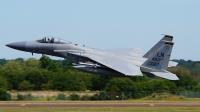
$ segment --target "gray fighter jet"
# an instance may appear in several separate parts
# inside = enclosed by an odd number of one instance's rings
[[[59,38],[51,37],[45,37],[41,39],[32,41],[27,41],[11,43],[6,45],[11,48],[23,51],[34,53],[45,54],[59,57],[66,58],[72,61],[75,68],[82,71],[107,76],[123,77],[128,76],[143,76],[142,72],[143,73],[152,74],[159,77],[165,78],[171,80],[179,80],[179,78],[174,74],[167,71],[167,67],[173,67],[177,65],[177,62],[169,61],[171,53],[174,43],[172,42],[173,36],[166,35],[154,46],[143,56],[141,56],[142,50],[137,48],[110,49],[103,50],[101,49],[88,48],[84,46],[80,46],[71,42],[65,41]]]

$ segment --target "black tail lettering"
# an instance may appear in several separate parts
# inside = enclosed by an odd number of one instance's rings
[[[157,55],[157,57],[164,57],[164,53],[160,52],[158,52]]]

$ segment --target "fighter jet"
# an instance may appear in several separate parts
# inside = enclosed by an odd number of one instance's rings
[[[172,41],[174,36],[166,35],[156,44],[143,56],[141,56],[143,50],[136,48],[132,48],[110,49],[96,49],[78,45],[71,42],[65,41],[59,38],[51,37],[45,37],[41,39],[32,41],[27,41],[11,43],[6,45],[11,48],[27,52],[31,52],[32,54],[36,53],[41,54],[45,54],[59,57],[66,58],[72,61],[73,67],[77,69],[82,71],[91,73],[98,74],[105,76],[123,77],[130,76],[143,76],[143,73],[148,74],[152,74],[157,77],[165,78],[171,80],[179,80],[179,78],[174,74],[167,71],[168,67],[173,67],[177,65],[177,62],[169,61],[174,43]]]

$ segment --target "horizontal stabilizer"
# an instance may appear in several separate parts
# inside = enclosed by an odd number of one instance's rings
[[[168,67],[175,67],[179,64],[178,63],[173,61],[169,61]]]
[[[156,76],[164,78],[171,80],[179,80],[179,79],[175,74],[168,72],[164,72],[166,73],[162,72],[150,72]]]

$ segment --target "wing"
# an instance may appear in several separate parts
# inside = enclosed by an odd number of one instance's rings
[[[86,57],[88,57],[88,58],[105,66],[109,68],[119,72],[125,75],[130,76],[143,76],[142,72],[140,71],[140,67],[133,64],[123,59],[115,57],[115,56],[95,55],[90,55]],[[56,50],[53,52],[65,52],[80,56],[80,52],[82,52],[82,51],[66,50]]]
[[[129,56],[141,56],[141,55],[143,52],[143,50],[138,48],[118,48],[116,49],[107,49],[107,51],[109,51],[121,54]]]
[[[108,67],[109,68],[119,72],[128,76],[142,76],[142,72],[140,71],[140,67],[134,65],[130,63],[125,60],[114,57],[97,56],[95,56],[97,55],[93,56],[95,55],[91,56],[90,55],[90,59],[95,61],[103,65]]]

